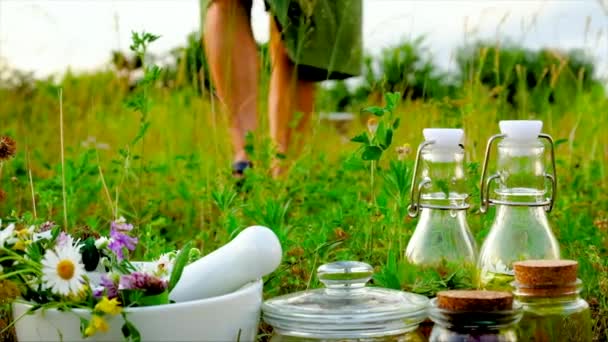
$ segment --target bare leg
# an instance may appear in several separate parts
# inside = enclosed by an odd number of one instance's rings
[[[269,93],[269,110],[270,134],[277,146],[278,152],[286,154],[288,151],[293,131],[291,126],[295,123],[295,130],[303,137],[308,132],[314,103],[314,82],[298,80],[294,64],[289,58],[281,40],[278,28],[273,18],[271,18],[270,52],[272,60],[272,70]],[[293,123],[294,114],[297,110],[302,116],[297,122]],[[280,170],[275,168],[276,175]],[[299,147],[304,145],[300,142]]]
[[[204,37],[206,54],[209,62],[211,75],[220,100],[230,114],[230,131],[234,152],[234,161],[246,160],[245,139],[247,132],[256,130],[257,124],[258,68],[257,50],[250,24],[249,9],[245,4],[246,1],[236,0],[214,0],[207,11],[204,26]]]

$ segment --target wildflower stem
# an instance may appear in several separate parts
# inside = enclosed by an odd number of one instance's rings
[[[375,204],[375,186],[374,188],[375,181],[374,183],[375,175],[375,171],[376,161],[374,160],[372,160],[370,164],[370,179],[371,195],[372,203]]]
[[[370,178],[371,196],[372,204],[375,209],[376,204],[375,187],[375,176],[376,160],[372,160],[370,163]],[[369,225],[369,248],[370,258],[373,252],[373,225]]]
[[[62,93],[62,88],[59,88],[59,97],[60,119],[60,134],[61,160],[62,182],[63,208],[64,220],[64,230],[68,228],[67,211],[67,196],[66,192],[65,171],[64,144],[63,116]]]
[[[109,190],[105,181],[104,175],[102,170],[101,167],[98,150],[96,150],[97,164],[100,177],[104,191],[104,192],[109,203],[110,208],[112,212],[112,214],[115,220],[119,218],[117,216],[117,212],[114,207],[114,206]]]
[[[0,276],[0,280],[8,279],[9,278],[13,276],[21,274],[29,273],[32,271],[29,269],[22,269],[20,270],[2,274]]]
[[[31,190],[32,206],[33,213],[34,219],[37,219],[37,215],[36,204],[34,186],[33,181],[31,167],[28,171],[29,177],[30,186]]]
[[[7,248],[2,248],[0,250],[9,255],[9,257],[7,257],[0,259],[0,261],[5,259],[12,259],[17,260],[21,263],[29,265],[37,271],[39,271],[41,268],[40,264],[29,259],[24,258],[23,256]]]

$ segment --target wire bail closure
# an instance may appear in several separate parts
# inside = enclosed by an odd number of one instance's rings
[[[494,174],[486,179],[488,168],[488,164],[493,143],[499,139],[503,139],[508,135],[504,134],[497,134],[492,136],[488,141],[486,148],[482,170],[480,185],[480,210],[482,213],[486,213],[489,206],[495,204],[513,206],[544,207],[546,212],[551,212],[554,205],[555,199],[557,192],[557,181],[555,155],[555,151],[553,138],[550,135],[542,133],[538,135],[538,139],[544,139],[549,142],[551,155],[552,173],[547,173],[545,172],[543,176],[550,181],[551,187],[550,197],[540,202],[521,202],[491,199],[490,192],[491,183],[501,177],[497,174]]]
[[[418,216],[421,208],[425,208],[445,210],[467,210],[471,206],[467,203],[460,206],[426,204],[421,204],[421,197],[424,187],[433,181],[428,177],[426,177],[419,183],[416,192],[416,183],[418,176],[420,160],[423,149],[428,146],[435,144],[435,140],[428,140],[420,144],[417,150],[412,181],[410,189],[410,203],[407,208],[408,216],[414,218]]]

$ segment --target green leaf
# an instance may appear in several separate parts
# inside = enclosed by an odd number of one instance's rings
[[[438,188],[447,196],[445,197],[449,197],[449,186],[447,181],[445,180],[437,180],[435,183]]]
[[[137,328],[127,319],[126,315],[123,311],[122,316],[123,318],[125,323],[123,325],[121,329],[122,333],[126,340],[136,342],[140,342],[141,340],[141,336]]]
[[[167,291],[163,291],[162,293],[154,295],[144,295],[139,298],[137,304],[140,306],[146,306],[163,305],[168,304],[170,303],[169,298],[169,292]]]
[[[247,154],[252,155],[254,154],[254,144],[255,142],[253,132],[249,131],[248,130],[245,136],[245,144],[244,148],[247,153]]]
[[[368,132],[363,132],[358,135],[352,138],[351,139],[352,142],[357,142],[367,144],[371,143],[370,142],[369,137],[367,133]]]
[[[383,152],[381,148],[377,146],[366,146],[362,154],[362,159],[365,160],[379,160]]]
[[[556,147],[569,141],[568,140],[567,138],[562,138],[560,139],[559,139],[554,142],[554,146]]]
[[[144,40],[148,43],[154,42],[155,41],[161,37],[162,36],[152,34],[147,32],[145,33],[144,34]]]
[[[142,139],[149,128],[150,124],[150,122],[148,121],[146,122],[145,122],[141,125],[139,130],[135,138],[132,140],[131,145],[135,145],[138,141]]]
[[[393,122],[392,126],[394,130],[395,129],[396,130],[400,125],[400,118],[396,118]]]
[[[386,108],[389,111],[393,111],[396,107],[401,97],[401,95],[398,91],[393,93],[385,93],[384,98],[385,96]]]
[[[385,112],[385,109],[381,107],[377,106],[371,106],[362,109],[362,112],[367,112],[379,117],[383,116]]]
[[[140,84],[151,84],[153,83],[160,78],[161,70],[161,68],[156,65],[154,65],[150,67],[146,67],[144,77],[140,82],[142,83]]]
[[[375,142],[378,142],[380,145],[381,148],[385,139],[386,133],[386,126],[384,121],[380,121],[378,124],[375,134]]]
[[[146,99],[142,92],[136,92],[127,98],[124,103],[126,107],[132,110],[137,111],[142,111],[145,109],[145,105]]]
[[[56,240],[62,231],[61,227],[59,225],[55,225],[51,230],[51,239],[52,241],[56,241]],[[67,227],[66,228],[67,230]]]
[[[184,269],[188,261],[191,247],[193,243],[190,241],[184,246],[177,256],[173,268],[170,278],[169,285],[169,292],[173,291],[172,290],[178,282],[182,275]]]
[[[384,141],[381,145],[381,146],[385,151],[391,145],[393,136],[393,130],[389,128],[389,129],[386,130],[386,135],[385,133]]]

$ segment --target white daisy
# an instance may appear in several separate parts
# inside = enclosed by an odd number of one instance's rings
[[[85,273],[84,266],[81,261],[81,257],[78,248],[68,245],[63,245],[53,250],[47,250],[42,261],[43,269],[43,282],[48,289],[57,294],[65,296],[72,294],[76,294],[84,287],[84,280],[83,276]]]
[[[14,224],[10,224],[5,228],[1,230],[0,231],[0,248],[4,247],[6,243],[7,244],[12,244],[16,242],[15,234],[14,229],[15,229],[15,225]],[[0,224],[1,226],[1,222],[0,220]]]

